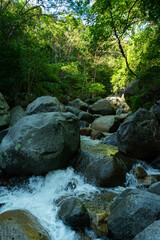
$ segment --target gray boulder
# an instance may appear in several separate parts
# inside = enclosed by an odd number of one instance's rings
[[[52,170],[64,168],[68,166],[71,159],[77,152],[79,148],[79,131],[78,120],[76,116],[70,113],[60,113],[56,112],[54,113],[44,113],[34,114],[30,116],[27,116],[19,120],[14,126],[10,128],[8,133],[3,139],[1,145],[1,152],[4,160],[0,162],[0,167],[5,169],[6,173],[11,175],[34,174],[38,175],[40,174],[44,174]]]
[[[90,219],[89,214],[83,203],[77,198],[75,197],[70,197],[66,199],[65,199],[60,206],[60,208],[58,212],[58,217],[67,225],[74,229],[82,229],[90,226]]]
[[[10,118],[9,107],[3,95],[0,93],[0,130],[2,130],[8,126],[10,121]]]
[[[137,236],[133,239],[131,240],[159,240],[160,238],[160,220],[159,220],[157,221],[156,221],[143,230],[143,231],[136,235]]]
[[[47,96],[43,96],[38,98],[37,99],[27,106],[26,111],[26,115],[31,115],[36,113],[47,112],[65,112],[65,108],[59,101],[56,97]]]
[[[160,181],[158,182],[157,182],[153,184],[148,188],[149,192],[154,193],[158,195],[160,195]]]
[[[69,103],[68,105],[76,108],[81,110],[86,111],[88,108],[88,104],[82,101],[82,100],[78,98],[70,102]]]
[[[117,132],[115,132],[105,137],[102,143],[108,145],[112,145],[117,147],[118,146],[117,139]]]
[[[82,121],[85,121],[89,123],[92,123],[94,119],[95,119],[93,115],[87,112],[83,111],[81,111],[78,115],[78,119]]]
[[[11,210],[0,214],[0,239],[7,240],[15,239],[16,240],[33,240],[37,239],[46,240],[51,240],[51,239],[45,228],[41,225],[36,217],[35,217],[29,212],[25,210]]]
[[[65,110],[66,112],[70,112],[77,116],[78,116],[78,114],[82,111],[74,107],[70,106],[65,106]]]
[[[20,106],[15,106],[15,107],[11,109],[10,114],[11,114],[10,127],[14,125],[17,121],[23,117],[24,117],[25,113],[25,110]]]
[[[150,193],[150,192],[138,189],[133,189],[135,190],[127,190],[123,192],[122,192],[111,206],[110,209],[110,214],[108,220],[108,227],[110,231],[116,239],[121,240],[131,240],[139,233],[155,221],[156,221],[159,216],[160,212],[160,196]]]
[[[109,103],[111,102],[105,99],[100,99],[100,100],[96,102],[92,105],[90,107],[89,111],[93,114],[109,115],[111,115],[115,114],[115,110],[113,104]]]
[[[96,185],[96,186],[105,187],[115,187],[124,184],[126,175],[132,165],[126,163],[127,161],[123,159],[123,155],[118,155],[118,150],[116,147],[112,146],[106,146],[103,144],[93,145],[89,145],[86,140],[81,143],[81,149],[82,149],[78,157],[78,158],[74,164],[74,168],[86,178],[88,182],[89,182]],[[129,163],[133,163],[132,159],[129,159]]]
[[[104,116],[100,117],[95,120],[94,121],[91,125],[91,128],[97,131],[106,132],[111,133],[116,132],[120,124],[120,120],[114,115],[109,115],[111,116]]]
[[[140,108],[127,120],[122,124],[120,126],[118,129],[117,134],[117,138],[118,146],[120,151],[126,154],[137,158],[146,160],[150,161],[159,154],[160,150],[160,127],[157,120],[152,117],[152,116],[147,109]]]

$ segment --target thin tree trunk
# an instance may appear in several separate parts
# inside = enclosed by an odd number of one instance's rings
[[[130,67],[128,61],[126,54],[125,54],[122,46],[121,41],[116,29],[114,22],[113,15],[111,9],[111,5],[110,0],[108,0],[109,8],[109,12],[111,17],[112,25],[114,32],[116,38],[117,38],[120,51],[125,60],[126,64],[126,65],[128,69],[135,77],[139,79],[138,75],[134,72],[133,71]]]

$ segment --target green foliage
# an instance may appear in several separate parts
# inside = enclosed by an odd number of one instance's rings
[[[32,95],[36,96],[47,95],[52,95],[56,96],[62,100],[66,98],[72,99],[78,97],[82,98],[99,95],[99,96],[108,95],[112,92],[116,92],[120,88],[125,88],[135,77],[129,69],[126,63],[126,58],[131,69],[139,76],[141,89],[139,95],[132,97],[128,100],[132,109],[135,110],[141,106],[149,107],[152,102],[159,99],[160,83],[160,60],[159,1],[143,0],[122,0],[118,1],[114,0],[95,0],[90,6],[88,0],[75,1],[69,0],[65,0],[66,8],[63,8],[65,13],[59,13],[59,18],[52,14],[44,14],[40,8],[18,0],[12,1],[2,0],[0,6],[0,89],[7,97],[13,101],[15,93],[22,93],[27,96]],[[61,1],[54,1],[53,6],[56,12]],[[118,37],[121,44],[121,48],[118,42]]]
[[[88,83],[86,86],[88,89],[89,94],[92,96],[97,96],[105,94],[106,90],[105,92],[105,86],[101,83]]]

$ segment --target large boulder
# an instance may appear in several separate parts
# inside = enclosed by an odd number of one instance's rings
[[[150,192],[138,189],[133,189],[135,190],[127,190],[123,192],[122,192],[111,206],[110,209],[110,215],[108,219],[108,227],[110,231],[116,239],[121,240],[132,240],[136,235],[142,231],[148,226],[158,219],[160,215],[160,196],[150,193]]]
[[[78,151],[80,142],[79,137],[79,131],[78,120],[76,116],[70,113],[60,113],[57,112],[53,113],[42,113],[30,115],[23,118],[18,121],[14,126],[10,128],[8,133],[3,139],[1,145],[2,155],[4,159],[3,161],[0,161],[0,167],[4,169],[7,173],[11,175],[34,174],[44,174],[52,170],[64,168],[68,166],[71,159]]]
[[[9,107],[3,95],[0,93],[0,130],[2,130],[8,126],[10,121],[10,118]]]
[[[69,103],[68,105],[76,108],[81,110],[86,111],[88,108],[88,104],[82,101],[82,100],[78,98],[70,102]]]
[[[157,182],[153,184],[148,188],[149,192],[154,193],[158,195],[160,195],[160,181],[158,182]]]
[[[47,96],[43,96],[41,97],[40,97],[35,100],[27,106],[26,111],[26,115],[28,115],[44,112],[65,112],[65,108],[59,101],[56,97]]]
[[[19,106],[15,106],[15,107],[11,109],[10,113],[11,115],[10,126],[13,126],[17,121],[23,117],[24,117],[25,113],[25,111],[22,107],[18,105]]]
[[[148,110],[141,108],[140,108],[126,121],[122,124],[120,126],[118,129],[117,134],[117,139],[119,150],[128,155],[141,159],[151,160],[159,154],[160,150],[160,127],[157,120],[153,118],[152,114],[150,114]]]
[[[106,98],[107,100],[113,104],[116,108],[116,109],[120,109],[123,110],[123,114],[124,113],[129,111],[129,107],[123,98],[124,97],[114,96],[110,96]]]
[[[74,229],[82,229],[90,226],[90,219],[89,214],[83,203],[78,198],[74,197],[70,197],[66,199],[61,203],[60,208],[58,212],[58,217],[67,225]]]
[[[29,212],[25,210],[11,210],[0,214],[0,239],[7,240],[15,239],[16,240],[41,240],[51,240],[50,236],[49,235],[46,230],[39,222],[37,218],[35,217]]]
[[[160,220],[159,220],[157,221],[156,221],[143,230],[143,231],[136,235],[137,236],[133,239],[131,240],[159,240],[160,238]]]
[[[78,157],[78,158],[74,164],[75,169],[80,173],[91,183],[101,187],[115,187],[121,185],[123,185],[125,181],[126,174],[130,169],[130,168],[133,163],[132,159],[128,159],[131,164],[127,165],[122,155],[121,156],[118,154],[118,150],[117,147],[111,146],[107,146],[103,144],[93,145],[88,143],[87,140],[83,141],[81,144],[81,152]]]
[[[89,111],[93,114],[109,115],[111,115],[115,114],[115,109],[113,105],[114,104],[109,103],[111,102],[105,99],[101,99],[99,100],[92,105],[91,104],[90,109]]]
[[[106,132],[111,133],[116,132],[120,124],[120,120],[114,115],[110,115],[108,116],[104,116],[100,117],[95,120],[94,121],[91,125],[91,128],[97,131]]]

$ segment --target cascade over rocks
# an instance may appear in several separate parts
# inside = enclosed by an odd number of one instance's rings
[[[9,107],[3,95],[0,93],[0,130],[2,130],[8,126],[10,121],[10,118]]]
[[[20,240],[39,240],[51,240],[50,236],[49,235],[44,227],[39,223],[38,219],[34,216],[28,211],[24,210],[11,210],[0,214],[0,239],[7,240],[11,239]]]
[[[131,240],[139,233],[155,221],[159,219],[160,213],[160,196],[150,193],[150,192],[138,189],[130,190],[128,189],[123,192],[117,198],[113,203],[110,208],[110,215],[108,219],[108,227],[110,231],[116,239],[121,240]]]
[[[115,114],[115,109],[113,105],[114,104],[109,103],[111,102],[105,99],[101,99],[99,100],[92,105],[90,105],[90,107],[89,111],[93,114],[109,115],[111,115]]]
[[[44,174],[52,170],[66,168],[69,164],[72,157],[76,154],[79,149],[80,142],[79,137],[79,133],[78,118],[74,115],[70,113],[60,113],[57,112],[53,113],[43,113],[35,114],[28,116],[24,117],[17,122],[14,126],[10,128],[8,133],[3,139],[1,145],[1,151],[3,159],[0,163],[0,167],[4,169],[6,173],[10,175],[35,174],[35,175]]]
[[[26,115],[31,115],[36,113],[45,112],[65,112],[65,108],[59,101],[56,97],[47,96],[44,96],[40,97],[35,100],[27,106],[26,111]]]
[[[142,108],[140,108],[127,120],[122,124],[120,126],[118,129],[117,134],[117,138],[118,146],[120,151],[126,154],[140,159],[149,160],[151,161],[153,158],[157,156],[160,151],[160,127],[157,120],[153,118],[152,114],[147,110]]]

